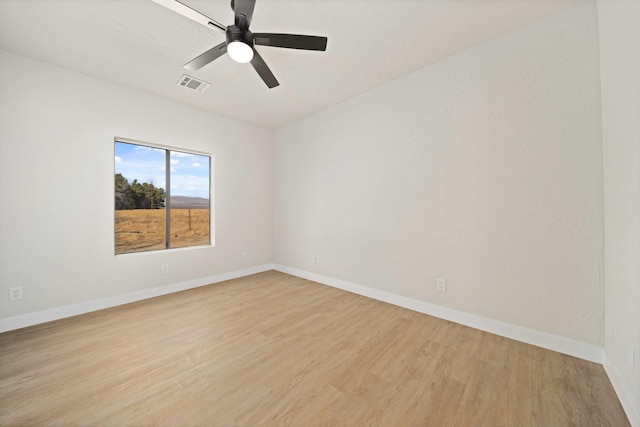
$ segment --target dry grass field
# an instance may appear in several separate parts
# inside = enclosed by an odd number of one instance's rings
[[[146,210],[141,208],[134,210],[115,210],[115,253],[120,254],[163,249],[165,248],[165,209]],[[171,209],[171,247],[174,248],[197,245],[205,245],[210,243],[209,209]]]

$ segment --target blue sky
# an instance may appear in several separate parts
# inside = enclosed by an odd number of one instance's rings
[[[153,183],[154,186],[166,189],[165,169],[165,150],[156,148],[119,142],[115,142],[115,173],[120,173],[131,182],[136,179],[140,182]],[[209,157],[176,151],[171,151],[170,164],[171,196],[184,196],[209,198]]]

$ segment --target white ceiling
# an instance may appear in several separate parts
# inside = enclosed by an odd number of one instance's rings
[[[148,0],[0,0],[0,48],[128,86],[219,114],[270,128],[278,127],[338,103],[374,87],[559,11],[584,0],[258,0],[251,25],[252,32],[296,33],[328,36],[327,52],[313,52],[258,46],[257,48],[281,84],[278,88],[268,89],[249,64],[236,64],[226,55],[196,72],[187,72],[182,65],[225,39],[223,32],[205,27]],[[234,22],[229,0],[183,0],[190,6],[226,25]],[[211,87],[203,94],[180,87],[176,83],[184,73],[211,83]]]

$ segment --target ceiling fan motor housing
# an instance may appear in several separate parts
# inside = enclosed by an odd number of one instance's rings
[[[227,45],[232,42],[239,41],[244,43],[248,45],[253,49],[254,43],[254,38],[252,32],[248,30],[241,30],[238,26],[234,25],[227,26],[226,35],[226,39]]]

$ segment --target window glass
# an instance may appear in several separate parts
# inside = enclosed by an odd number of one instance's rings
[[[210,240],[209,226],[210,222],[209,217],[210,208],[209,203],[209,182],[210,158],[206,156],[174,151],[170,152],[170,178],[171,188],[170,211],[170,248],[209,244]]]
[[[210,244],[210,156],[142,145],[128,142],[115,141],[115,254],[121,254]]]

